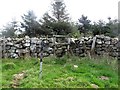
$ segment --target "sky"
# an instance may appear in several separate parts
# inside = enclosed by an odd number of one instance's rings
[[[103,20],[106,21],[108,17],[111,17],[113,19],[117,19],[118,17],[118,3],[120,0],[64,0],[64,1],[66,5],[67,12],[69,13],[72,20],[76,22],[80,18],[82,14],[86,16],[88,16],[89,19],[93,21]],[[51,6],[51,4],[53,0],[0,0],[0,28],[1,28],[13,19],[18,20],[16,21],[21,21],[21,16],[27,12],[29,10],[33,10],[35,14],[38,18],[41,18],[44,13],[50,10]]]

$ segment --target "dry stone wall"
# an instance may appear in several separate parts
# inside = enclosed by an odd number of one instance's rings
[[[79,56],[86,56],[92,53],[90,52],[93,51],[94,51],[94,54],[97,55],[108,55],[114,57],[119,57],[119,50],[118,48],[119,44],[119,40],[116,38],[111,38],[107,36],[101,35],[97,35],[94,37],[85,37],[74,39],[76,38],[68,38],[64,39],[67,41],[63,44],[61,44],[55,41],[55,38],[30,38],[27,36],[24,38],[0,38],[0,58],[19,58],[38,57],[40,56],[41,48],[41,42],[44,41],[44,45],[43,50],[44,50],[43,55],[46,56],[52,55],[55,54],[60,54],[58,55],[59,57],[61,53],[66,54],[64,53],[68,51],[72,54]]]
[[[119,42],[118,38],[111,38],[107,36],[101,35],[97,35],[94,37],[84,37],[77,40],[76,40],[75,44],[72,44],[76,47],[73,48],[74,53],[80,56],[86,56],[92,53],[93,55],[92,51],[94,51],[94,54],[97,55],[108,55],[114,57],[118,57],[119,55],[119,50],[118,46]]]

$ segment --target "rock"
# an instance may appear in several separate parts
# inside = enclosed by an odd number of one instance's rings
[[[88,37],[84,37],[84,40],[87,41],[90,39]]]
[[[7,42],[6,45],[12,46],[15,45],[11,42]]]
[[[78,66],[76,65],[74,65],[74,68],[78,68]]]
[[[17,88],[20,84],[19,82],[21,82],[19,81],[23,79],[27,76],[25,71],[22,71],[22,72],[18,74],[14,74],[13,77],[14,78],[11,85],[9,85],[13,88]]]
[[[110,37],[106,36],[105,36],[104,40],[106,41],[110,41],[112,39]]]
[[[14,53],[11,53],[11,57],[14,58],[18,58],[18,54]]]
[[[97,39],[96,43],[97,41],[97,44],[102,44],[102,41],[99,39]]]
[[[34,50],[36,50],[36,45],[32,45],[31,44],[30,49],[33,53]]]
[[[0,58],[2,58],[2,46],[0,44]]]
[[[98,77],[102,80],[109,80],[109,78],[105,76]]]
[[[30,43],[30,39],[29,39],[24,42],[29,43]]]
[[[30,43],[25,43],[24,46],[29,47],[30,45]]]
[[[105,44],[110,45],[110,41],[105,41]]]
[[[29,36],[25,36],[25,39],[29,39]]]
[[[107,36],[101,35],[97,35],[94,37],[83,37],[78,39],[76,38],[65,38],[65,40],[60,39],[58,39],[64,41],[61,43],[63,44],[56,42],[55,38],[35,38],[37,37],[31,38],[27,36],[24,38],[0,38],[0,57],[17,57],[16,53],[17,55],[18,53],[18,57],[22,57],[19,55],[24,54],[26,54],[24,55],[31,53],[30,55],[33,56],[38,56],[38,55],[41,51],[41,42],[43,39],[44,43],[44,51],[48,52],[49,54],[53,54],[56,49],[57,51],[55,52],[60,54],[61,55],[62,55],[61,52],[63,52],[62,48],[63,50],[64,48],[64,54],[67,50],[68,45],[71,52],[78,56],[85,56],[88,54],[85,52],[92,50],[93,47],[96,53],[100,55],[106,53],[110,53],[111,56],[116,57],[118,56],[119,49],[117,48],[119,47],[118,38],[111,38]],[[93,44],[93,38],[94,40],[95,38],[94,42]],[[11,54],[15,53],[14,54],[14,55]],[[69,41],[69,45],[68,43]],[[54,49],[55,47],[55,50]]]
[[[6,39],[9,41],[13,40],[9,37]]]
[[[92,88],[99,88],[98,85],[94,84],[91,84]]]
[[[21,44],[15,44],[14,46],[17,48],[23,48],[19,45]]]

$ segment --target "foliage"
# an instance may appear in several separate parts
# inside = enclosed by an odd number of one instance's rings
[[[78,27],[79,32],[84,34],[85,37],[87,33],[88,33],[90,29],[90,22],[92,21],[88,20],[88,17],[83,15],[82,15],[80,19],[78,19],[79,21],[79,29]]]
[[[110,32],[111,31],[109,35],[109,36],[113,37],[118,36],[119,32],[118,27],[119,29],[119,25],[118,24],[120,23],[117,19],[113,20],[110,19],[112,18],[108,18],[109,22],[108,21],[107,26],[111,27],[110,28]]]
[[[6,24],[6,26],[4,26],[4,28],[2,32],[2,36],[9,37],[15,37],[15,31],[17,31],[18,24],[17,26],[17,24],[18,22],[14,20],[14,21],[11,22]]]
[[[52,10],[52,15],[48,14],[50,13],[45,13],[42,19],[41,21],[40,19],[40,23],[42,23],[41,27],[43,31],[44,29],[44,33],[51,34],[61,34],[65,35],[71,33],[72,29],[71,31],[72,28],[71,25],[69,21],[70,19],[68,15],[69,15],[66,11],[66,7],[63,1],[59,1],[55,0],[54,1],[52,4],[52,8],[51,12]]]
[[[98,35],[102,34],[112,37],[114,37],[118,35],[118,24],[117,20],[112,20],[109,18],[108,17],[109,21],[108,23],[107,23],[101,20],[98,21],[100,22],[94,22],[94,25],[90,25],[92,26],[92,31],[93,35]]]
[[[92,30],[93,34],[93,35],[97,35],[104,34],[104,35],[108,33],[110,33],[110,27],[106,25],[104,25],[106,24],[102,21],[100,19],[98,23],[94,23],[93,28],[93,32]]]
[[[69,20],[69,16],[67,15],[69,15],[66,11],[66,7],[65,3],[61,0],[62,1],[58,0],[60,1],[57,0],[54,0],[53,4],[52,2],[52,9],[53,19],[54,17],[55,21],[60,22],[64,22],[62,21],[68,22]]]
[[[54,34],[59,35],[66,35],[72,32],[72,27],[70,23],[66,22],[58,22],[56,23],[52,23],[52,28],[54,32]]]
[[[31,37],[35,37],[39,35],[40,31],[39,33],[40,29],[40,25],[37,21],[36,18],[37,18],[34,13],[33,11],[28,11],[27,14],[25,14],[22,16],[23,22],[21,22],[22,28],[25,28],[25,34]]]
[[[38,21],[41,23],[41,34],[44,35],[50,35],[54,33],[52,27],[52,22],[54,22],[54,19],[47,13],[46,12],[43,16],[43,18]]]
[[[78,30],[78,25],[73,22],[71,22],[71,26],[72,30],[70,34],[69,32],[69,36],[73,38],[79,38],[80,36],[80,34]]]

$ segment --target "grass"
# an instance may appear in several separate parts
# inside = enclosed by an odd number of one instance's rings
[[[2,79],[2,72],[1,74],[2,70],[2,61],[0,59],[0,90],[2,89],[2,81],[1,83]]]
[[[21,72],[22,71],[26,71],[27,75],[27,77],[19,81],[20,86],[19,84],[18,88],[93,88],[92,84],[94,84],[98,86],[100,88],[118,88],[118,74],[117,61],[116,59],[112,59],[110,60],[107,58],[91,59],[90,59],[86,57],[85,58],[73,57],[72,56],[69,58],[66,56],[65,56],[61,58],[56,58],[52,56],[51,57],[47,57],[43,59],[43,68],[42,77],[43,78],[39,79],[39,60],[34,58],[28,59],[2,59],[2,88],[9,88],[11,83],[12,83],[14,73],[15,74],[17,74]],[[110,79],[107,80],[101,80],[100,78],[102,76],[104,76]],[[74,65],[77,65],[78,67],[79,68],[75,68]]]

